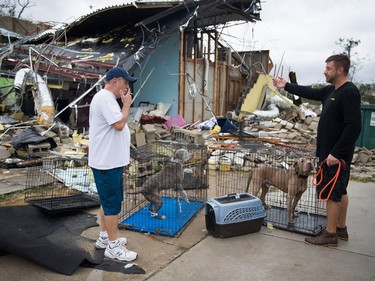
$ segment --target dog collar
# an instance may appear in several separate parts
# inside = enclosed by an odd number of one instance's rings
[[[307,175],[302,175],[296,172],[297,177],[301,178],[306,179],[310,176],[309,175],[305,176]]]

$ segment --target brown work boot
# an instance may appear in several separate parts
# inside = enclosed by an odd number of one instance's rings
[[[337,227],[336,230],[337,237],[342,240],[347,241],[348,241],[349,236],[348,235],[347,228],[346,226],[344,227]]]
[[[321,234],[319,236],[313,237],[309,237],[305,238],[305,242],[308,244],[323,246],[336,246],[338,245],[338,241],[336,233],[330,233],[325,230],[323,230]]]

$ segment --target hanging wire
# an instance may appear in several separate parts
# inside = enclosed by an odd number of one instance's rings
[[[198,88],[194,79],[189,75],[191,74],[186,74],[188,85],[189,83],[189,87],[188,94],[189,98],[194,99],[195,99],[196,95],[199,94],[206,105],[205,110],[209,111],[214,118],[216,118],[209,104],[208,99],[207,97],[203,95],[201,89],[198,89]],[[205,87],[207,82],[205,80],[205,85],[204,83],[203,88]]]

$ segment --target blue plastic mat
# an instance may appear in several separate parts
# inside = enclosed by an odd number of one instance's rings
[[[139,210],[135,213],[121,222],[120,224],[124,225],[126,229],[142,232],[174,237],[175,236],[181,234],[181,231],[199,210],[203,207],[204,203],[203,201],[195,201],[191,200],[189,204],[185,203],[181,198],[178,203],[177,199],[168,197],[163,197],[163,203],[162,208],[157,212],[161,216],[166,216],[166,219],[155,218],[151,216],[148,210],[148,205]]]

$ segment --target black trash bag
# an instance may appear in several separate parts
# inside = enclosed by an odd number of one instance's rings
[[[12,139],[12,144],[15,149],[26,148],[27,143],[28,144],[38,144],[44,142],[49,142],[52,149],[56,147],[57,147],[57,145],[53,138],[49,137],[45,137],[41,135],[37,131],[34,127],[27,127],[23,132],[16,136]]]

